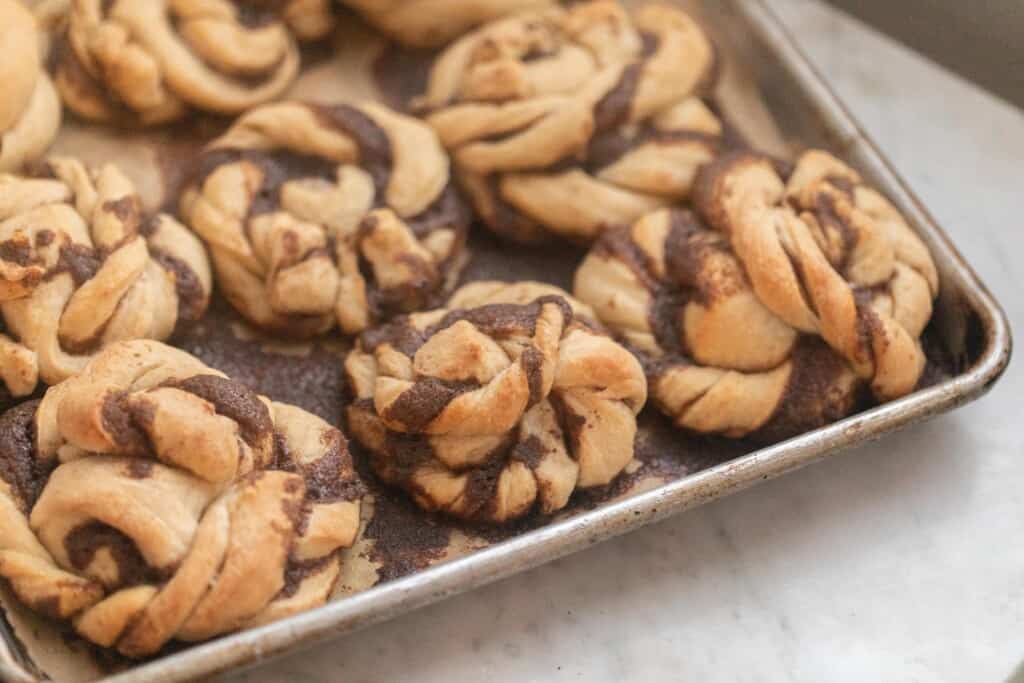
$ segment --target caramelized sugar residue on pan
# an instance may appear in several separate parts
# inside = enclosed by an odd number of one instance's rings
[[[348,397],[341,360],[349,346],[336,336],[296,346],[253,333],[226,301],[217,296],[204,319],[171,342],[274,400],[295,404],[344,429],[343,414]],[[367,542],[366,558],[377,567],[378,582],[396,579],[426,568],[447,556],[455,536],[468,537],[472,548],[499,542],[547,524],[551,519],[535,514],[503,528],[474,528],[420,511],[404,494],[381,485],[372,474],[357,443],[350,445],[358,468],[373,496],[372,512],[362,533]],[[765,444],[694,435],[675,429],[669,420],[651,407],[640,414],[635,463],[611,485],[597,490],[577,491],[559,518],[597,507],[603,503],[664,482],[672,481],[752,452]],[[462,282],[486,279],[511,280],[530,279],[544,281],[571,291],[573,275],[586,250],[573,246],[517,247],[513,258],[507,246],[482,227],[471,230],[469,243],[470,259],[462,274]],[[164,184],[165,208],[174,212],[176,196],[199,149],[225,129],[227,121],[206,117],[185,122],[147,138]],[[384,101],[396,107],[422,91],[427,75],[428,53],[387,49],[373,67]],[[948,353],[933,322],[922,339],[929,362],[921,386],[931,386],[956,373],[964,361]],[[107,672],[123,668],[124,664],[105,655],[100,663]]]
[[[174,340],[177,345],[273,399],[293,403],[342,427],[343,408],[348,398],[341,361],[348,346],[336,336],[294,347],[251,333],[229,305],[217,297],[203,322]],[[378,565],[379,581],[395,579],[417,571],[444,557],[454,532],[460,532],[485,544],[501,541],[549,522],[537,514],[502,529],[468,528],[463,524],[422,513],[401,493],[378,484],[357,444],[351,444],[358,468],[370,487],[377,504],[363,534],[373,542],[369,559]],[[671,481],[751,452],[766,444],[689,434],[674,428],[669,420],[650,407],[640,416],[635,465],[606,488],[577,492],[561,517],[592,508],[644,486]],[[572,245],[517,247],[515,258],[509,256],[508,246],[483,228],[471,230],[469,244],[470,259],[460,281],[535,279],[571,290],[574,273],[586,250]],[[392,48],[385,49],[374,64],[374,75],[383,100],[395,107],[423,91],[430,53]],[[201,139],[215,136],[219,129],[217,122],[206,122],[178,138],[177,144],[163,143],[156,151],[169,193],[175,192]],[[921,384],[929,386],[953,374],[954,364],[931,329],[923,337],[930,363]]]
[[[341,362],[346,349],[340,339],[329,337],[316,343],[291,346],[249,333],[239,317],[224,300],[216,299],[205,319],[173,342],[179,346],[271,398],[295,404],[342,427],[343,406],[348,399]],[[421,512],[401,493],[378,484],[356,442],[350,443],[360,473],[369,484],[377,504],[364,534],[374,541],[370,559],[379,566],[378,573],[381,581],[399,578],[426,567],[443,556],[454,530],[489,543],[501,541],[547,523],[548,519],[536,514],[506,528],[475,528]],[[652,408],[646,408],[640,417],[635,467],[605,488],[577,492],[562,516],[591,508],[629,493],[642,482],[668,482],[752,452],[764,443],[687,434],[673,427],[669,420]],[[463,275],[463,282],[486,279],[539,279],[571,290],[572,276],[584,252],[573,246],[527,249],[521,258],[509,259],[506,246],[486,230],[474,230],[470,239],[471,259]],[[924,338],[930,362],[922,384],[931,385],[951,375],[952,363],[930,331]]]

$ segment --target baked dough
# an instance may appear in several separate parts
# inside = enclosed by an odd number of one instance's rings
[[[61,34],[56,40],[55,79],[62,98],[70,109],[85,119],[131,126],[160,124],[182,118],[191,108],[227,115],[236,114],[279,97],[297,76],[300,58],[296,40],[313,40],[327,35],[335,23],[330,0],[283,0],[275,3],[240,0],[69,0]]]
[[[887,198],[865,184],[859,174],[826,151],[811,150],[803,154],[791,172],[784,172],[768,158],[750,154],[730,154],[703,170],[695,200],[708,222],[725,236],[748,275],[754,291],[765,306],[794,329],[821,338],[852,365],[858,376],[868,382],[878,400],[892,400],[915,390],[927,362],[918,339],[931,318],[934,300],[939,291],[939,277],[929,250]]]
[[[48,390],[42,400],[24,403],[0,417],[0,574],[21,601],[51,618],[70,621],[80,636],[131,657],[150,656],[171,640],[196,641],[275,620],[325,603],[340,572],[339,549],[352,545],[358,532],[361,491],[342,432],[303,410],[264,399],[181,351],[150,341],[117,343],[95,358],[80,375]]]
[[[404,45],[417,48],[439,47],[474,27],[509,14],[555,6],[558,0],[342,0],[343,3],[358,11],[370,22],[396,41]]]
[[[39,379],[53,385],[79,372],[96,352],[115,341],[146,338],[160,340],[169,338],[179,326],[199,320],[208,306],[212,281],[207,255],[199,239],[168,214],[144,217],[135,187],[117,167],[109,164],[92,170],[73,158],[54,158],[37,166],[31,175],[0,175],[0,312],[8,334],[0,337],[0,399],[30,395]]]
[[[384,482],[404,488],[422,508],[477,522],[504,523],[536,509],[545,515],[565,507],[573,490],[609,484],[633,460],[637,415],[647,399],[647,384],[640,364],[624,347],[576,318],[568,293],[545,293],[528,303],[519,303],[530,286],[490,284],[453,295],[453,302],[472,302],[472,308],[450,308],[409,315],[364,333],[344,365],[356,401],[347,409],[350,432],[370,453],[370,464]]]
[[[208,244],[222,292],[247,319],[268,331],[294,337],[308,337],[338,326],[344,334],[356,334],[389,315],[438,305],[461,263],[470,214],[449,180],[449,161],[432,130],[422,122],[375,104],[329,106],[283,102],[258,108],[242,116],[223,137],[214,142],[199,161],[199,171],[184,192],[181,206],[184,219]]]
[[[817,339],[800,336],[796,330],[773,314],[757,297],[724,236],[707,228],[689,211],[678,209],[653,212],[631,226],[609,230],[591,250],[576,273],[574,293],[642,359],[651,388],[652,402],[680,427],[697,432],[735,437],[754,436],[774,440],[807,431],[844,417],[856,407],[862,384],[846,362]]]
[[[724,143],[722,122],[698,96],[714,82],[715,51],[703,29],[683,11],[668,3],[649,2],[630,14],[616,0],[590,0],[559,8],[519,14],[487,24],[452,43],[433,63],[426,92],[413,103],[451,151],[460,179],[486,224],[495,232],[518,242],[543,242],[555,236],[579,242],[591,242],[608,225],[629,224],[647,212],[687,199],[698,168],[716,157]]]
[[[0,81],[3,85],[0,100],[0,172],[8,172],[20,169],[22,165],[43,155],[57,134],[61,120],[61,106],[59,98],[41,59],[41,38],[38,25],[30,12],[17,0],[0,0],[0,41],[5,53],[0,63]]]

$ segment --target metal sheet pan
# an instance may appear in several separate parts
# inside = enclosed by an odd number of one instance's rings
[[[946,351],[959,360],[962,369],[957,375],[905,398],[856,415],[831,426],[706,469],[651,490],[580,513],[463,557],[379,586],[290,619],[207,643],[135,667],[106,679],[113,682],[178,681],[211,676],[266,661],[272,657],[350,632],[550,561],[599,542],[786,473],[908,425],[948,411],[984,395],[999,378],[1009,362],[1012,344],[1006,316],[970,267],[803,55],[766,0],[726,0],[707,4],[704,18],[723,50],[750,70],[784,137],[799,146],[819,145],[831,150],[859,169],[867,180],[889,196],[930,246],[942,277],[943,293],[937,307],[935,324]],[[21,682],[39,680],[34,666],[0,618],[0,680]]]

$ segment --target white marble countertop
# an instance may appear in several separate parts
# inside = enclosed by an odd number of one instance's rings
[[[791,475],[503,582],[238,676],[234,681],[460,682],[485,680],[608,681],[999,681],[1008,678],[1024,657],[1024,363],[1017,362],[992,394],[970,407]],[[1021,164],[1024,160],[1024,114],[813,0],[775,0],[811,56],[1001,300],[1017,330],[1024,330],[1024,278]]]

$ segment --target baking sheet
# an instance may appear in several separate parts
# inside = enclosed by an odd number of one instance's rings
[[[770,449],[757,444],[681,434],[650,408],[642,414],[637,458],[624,478],[605,490],[575,496],[569,509],[552,519],[531,518],[506,530],[480,530],[445,522],[420,513],[400,494],[377,487],[364,511],[362,539],[349,551],[335,600],[325,608],[259,629],[176,652],[137,667],[82,643],[65,629],[29,613],[0,591],[0,601],[25,655],[36,668],[58,681],[84,681],[120,672],[116,678],[127,680],[177,680],[255,662],[268,655],[364,625],[531,566],[785,471],[913,420],[944,410],[978,395],[996,379],[1009,354],[1009,337],[1001,314],[956,255],[805,64],[762,2],[709,3],[704,14],[723,55],[722,79],[716,98],[724,113],[747,140],[780,157],[791,157],[795,150],[810,144],[827,146],[855,164],[898,202],[932,246],[944,280],[944,295],[926,339],[932,364],[926,391]],[[202,324],[176,343],[278,400],[293,401],[337,424],[344,400],[340,361],[346,345],[338,338],[301,346],[285,345],[254,333],[223,303],[217,303]],[[67,122],[55,149],[96,162],[114,159],[138,182],[148,208],[163,206],[180,182],[183,164],[225,123],[207,120],[140,135]],[[355,21],[347,21],[333,51],[317,53],[289,96],[326,102],[379,97],[372,75],[380,41]],[[566,287],[582,251],[543,249],[528,250],[510,260],[507,249],[478,229],[471,243],[473,258],[463,277],[540,278]],[[0,674],[15,675],[12,660],[4,670],[4,653],[0,650]],[[749,40],[751,27],[767,41],[763,46]]]

